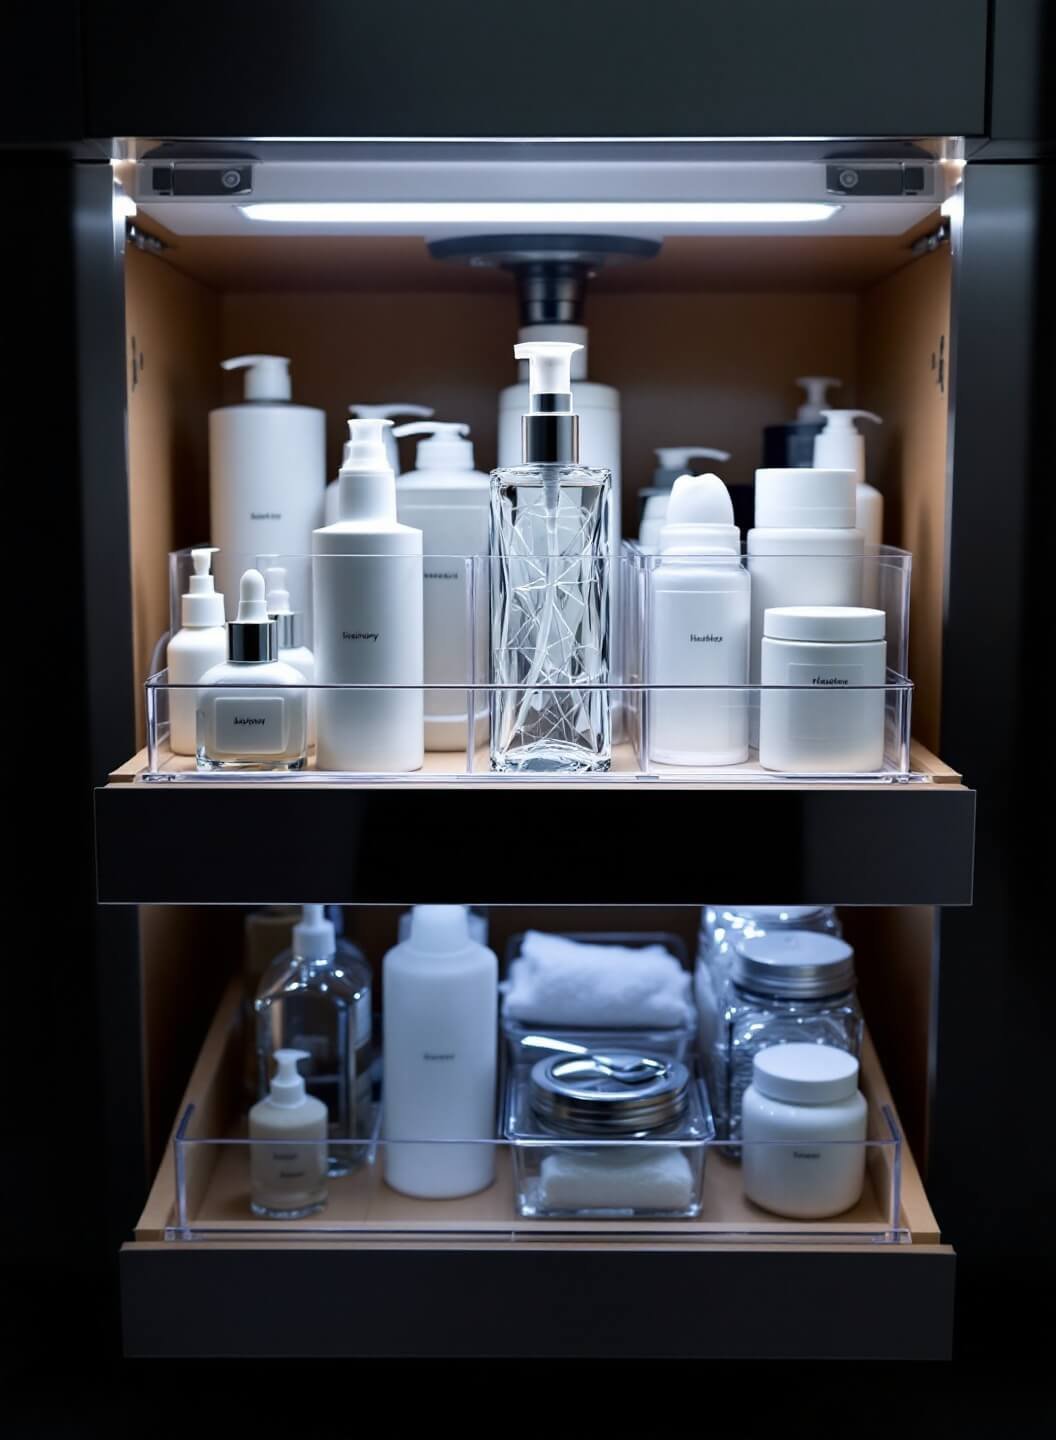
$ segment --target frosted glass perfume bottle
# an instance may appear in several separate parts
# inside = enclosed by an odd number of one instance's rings
[[[539,341],[515,345],[515,358],[529,360],[531,412],[522,418],[522,465],[491,472],[492,624],[492,684],[506,688],[491,691],[491,769],[502,772],[583,773],[609,770],[611,763],[611,712],[609,691],[610,549],[609,542],[610,470],[578,465],[578,417],[573,413],[570,372],[574,343]]]
[[[371,1087],[370,1074],[372,1027],[371,973],[360,951],[348,942],[338,943],[334,924],[326,917],[322,904],[306,904],[294,929],[291,948],[279,955],[261,979],[254,1003],[256,1030],[257,1094],[266,1095],[274,1058],[280,1050],[293,1049],[305,1054],[301,1069],[309,1094],[327,1105],[328,1135],[331,1142],[345,1142],[368,1137],[371,1123]],[[329,1175],[345,1174],[363,1159],[366,1147],[345,1143],[332,1143],[327,1156]]]

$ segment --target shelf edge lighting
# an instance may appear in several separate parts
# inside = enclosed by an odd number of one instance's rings
[[[310,224],[433,224],[640,224],[669,223],[700,224],[768,224],[813,223],[830,219],[842,206],[819,202],[728,202],[666,201],[622,202],[564,201],[547,202],[461,201],[381,201],[329,202],[255,202],[238,207],[248,219],[259,222]]]

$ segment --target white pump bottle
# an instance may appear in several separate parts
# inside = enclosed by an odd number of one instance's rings
[[[868,546],[878,546],[883,543],[883,497],[880,491],[866,482],[865,436],[856,428],[855,419],[864,419],[881,425],[881,417],[872,412],[861,409],[823,409],[820,413],[826,424],[814,441],[814,466],[821,469],[844,469],[854,471],[856,486],[856,528],[862,532]]]
[[[214,563],[219,589],[226,594],[237,594],[240,575],[261,554],[303,558],[310,553],[312,529],[321,523],[325,482],[325,416],[322,410],[291,403],[290,361],[286,357],[253,354],[222,361],[223,370],[245,370],[245,402],[211,411],[209,424],[211,539],[219,551]],[[295,611],[307,609],[307,567],[295,567],[292,587]]]
[[[299,1060],[308,1058],[307,1051],[281,1048],[274,1053],[277,1069],[267,1096],[251,1108],[249,1115],[250,1140],[255,1142],[250,1147],[251,1209],[257,1216],[272,1219],[295,1219],[319,1212],[326,1202],[328,1111],[323,1101],[307,1095],[305,1081],[296,1068]]]
[[[188,592],[182,596],[182,627],[170,641],[167,648],[168,681],[172,686],[195,685],[209,669],[224,662],[227,657],[227,640],[223,594],[215,592],[210,566],[213,549],[201,548],[191,551],[194,574],[190,577]],[[197,691],[173,689],[169,691],[170,747],[174,754],[190,756],[196,754],[196,725]]]
[[[726,463],[731,458],[729,452],[702,446],[662,447],[655,450],[658,463],[650,486],[640,490],[641,511],[638,540],[641,549],[651,552],[659,548],[661,529],[665,522],[673,485],[679,477],[686,473],[691,462],[697,459],[711,459]]]
[[[376,418],[393,420],[403,416],[429,418],[434,414],[432,407],[406,402],[393,402],[384,404],[370,404],[358,403],[347,406],[349,415],[356,418]],[[339,520],[339,500],[340,476],[327,485],[325,497],[324,524],[331,525]],[[385,448],[387,458],[395,476],[400,475],[399,456],[395,438],[400,432],[389,429],[385,432]],[[347,458],[348,449],[347,442],[344,448],[343,459]]]
[[[490,487],[489,476],[474,469],[474,452],[466,423],[425,420],[402,425],[392,432],[397,437],[424,435],[418,445],[416,469],[398,476],[396,484],[399,521],[419,528],[423,533],[425,685],[468,684],[475,678],[485,684],[488,677],[488,598],[490,577],[479,560],[488,554]],[[467,743],[467,692],[435,690],[425,696],[425,748],[430,751],[464,750]],[[487,691],[479,692],[473,743],[482,744],[487,734]],[[476,666],[472,662],[470,638],[470,607],[474,600],[473,629],[476,641]]]
[[[320,770],[390,773],[417,770],[424,764],[422,532],[397,521],[395,475],[387,460],[383,436],[392,421],[377,417],[349,421],[350,439],[340,477],[340,520],[313,533],[314,650],[318,685],[393,685],[419,688],[333,691],[317,692],[317,765]]]
[[[807,399],[798,406],[796,419],[798,423],[816,423],[821,420],[827,403],[827,392],[830,387],[840,387],[842,383],[840,379],[833,377],[811,376],[803,376],[797,378],[795,383],[804,389]]]

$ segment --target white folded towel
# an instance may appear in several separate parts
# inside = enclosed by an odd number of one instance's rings
[[[542,1161],[538,1189],[539,1203],[545,1208],[557,1210],[597,1209],[684,1211],[690,1207],[693,1197],[693,1176],[688,1159],[680,1150],[672,1148],[650,1150],[643,1146],[637,1150],[612,1147],[605,1152],[592,1152],[575,1148],[547,1155]]]
[[[694,1022],[695,1011],[691,1000],[691,979],[676,959],[658,943],[640,948],[609,944],[580,943],[555,935],[530,930],[524,937],[520,957],[511,964],[508,979],[503,983],[505,1016],[535,1025],[645,1028],[670,1028]]]

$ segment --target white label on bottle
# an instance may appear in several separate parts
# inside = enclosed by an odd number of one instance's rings
[[[215,725],[216,747],[221,753],[249,755],[282,755],[286,749],[286,699],[281,696],[258,696],[239,698],[217,696],[215,700]]]
[[[849,665],[812,665],[793,662],[788,668],[788,685],[808,685],[812,688],[835,690],[841,690],[866,684],[864,666],[859,664]]]

